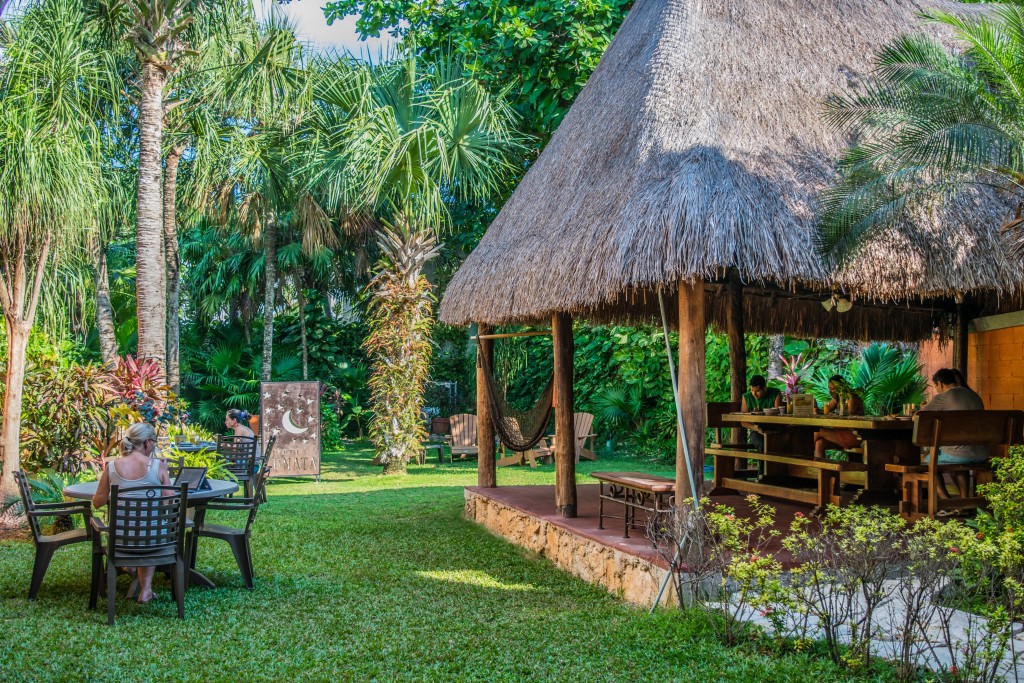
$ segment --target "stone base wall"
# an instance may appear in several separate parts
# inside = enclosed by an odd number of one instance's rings
[[[650,607],[655,600],[666,570],[644,559],[607,546],[562,527],[471,491],[465,490],[465,514],[468,519],[481,525],[496,535],[547,558],[560,568],[587,582],[602,586],[614,595],[630,603]],[[678,604],[671,584],[662,599],[662,604],[671,605]]]

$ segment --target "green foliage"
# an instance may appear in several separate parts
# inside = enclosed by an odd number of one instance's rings
[[[65,472],[79,472],[89,454],[89,444],[95,439],[102,438],[108,431],[108,407],[112,400],[113,387],[109,373],[100,366],[92,364],[78,364],[61,358],[58,351],[51,347],[33,355],[27,368],[21,427],[24,469],[34,471],[50,468]]]
[[[899,412],[904,403],[920,403],[927,383],[921,375],[922,366],[915,351],[903,351],[898,347],[883,343],[873,343],[862,350],[860,357],[852,361],[844,368],[827,365],[819,367],[810,383],[810,391],[821,404],[829,401],[828,378],[834,375],[842,376],[848,385],[864,402],[866,415],[884,415]]]
[[[1002,549],[1000,556],[1000,566],[1006,576],[1024,578],[1024,503],[1024,446],[1009,447],[1007,457],[993,460],[994,473],[993,482],[979,486],[979,491],[988,501],[988,511],[978,511],[978,529],[985,538],[997,540]]]
[[[357,30],[361,36],[377,36],[383,30],[400,33],[411,44],[430,55],[453,51],[464,59],[470,73],[494,93],[515,87],[516,104],[532,130],[544,135],[553,132],[589,77],[632,4],[632,0],[597,0],[589,2],[575,2],[571,0],[537,0],[519,5],[489,0],[439,0],[425,4],[414,0],[340,0],[326,3],[324,11],[329,23],[353,14],[357,15]]]
[[[189,346],[183,349],[182,368],[183,394],[192,403],[190,417],[215,432],[222,429],[225,411],[230,408],[240,408],[257,415],[260,401],[261,356],[257,347],[246,342],[236,329],[233,335],[228,331],[218,335],[200,347]],[[301,379],[301,359],[290,353],[276,353],[274,357],[272,379],[276,381],[291,381]]]
[[[339,420],[338,414],[332,405],[326,402],[321,402],[320,410],[321,416],[321,440],[322,448],[326,450],[342,450],[342,432]]]
[[[198,451],[183,453],[184,461],[183,467],[190,467],[207,468],[207,476],[212,479],[216,479],[233,481],[237,479],[226,466],[225,458],[214,450],[210,449],[202,449]]]

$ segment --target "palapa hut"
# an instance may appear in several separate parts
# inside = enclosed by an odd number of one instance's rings
[[[657,318],[659,289],[669,295],[680,326],[680,383],[686,428],[696,465],[703,463],[704,333],[706,321],[727,328],[734,341],[746,330],[837,337],[914,340],[930,336],[964,291],[1010,292],[1020,280],[1019,268],[1003,256],[998,228],[1007,210],[995,197],[977,193],[873,243],[844,273],[837,273],[814,249],[815,196],[834,178],[834,161],[847,142],[822,121],[823,100],[863,81],[877,49],[904,33],[937,30],[919,22],[921,10],[975,11],[959,3],[918,0],[733,0],[711,3],[698,0],[638,0],[590,79],[547,146],[448,287],[439,312],[444,323],[493,325],[554,320],[556,381],[556,431],[571,430],[571,315],[595,321],[643,321]],[[575,514],[571,437],[559,439],[556,504],[561,515]],[[485,399],[480,405],[480,486],[494,486],[492,440]],[[857,306],[846,314],[825,311],[820,302],[836,285],[856,296]],[[677,490],[686,490],[684,462],[677,457]],[[736,357],[734,383],[744,384],[742,358]]]

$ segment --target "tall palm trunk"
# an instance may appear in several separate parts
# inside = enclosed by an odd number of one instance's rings
[[[166,286],[163,250],[161,145],[163,108],[162,98],[167,76],[163,70],[147,61],[142,68],[142,82],[138,121],[140,141],[137,205],[136,262],[138,341],[138,354],[140,358],[155,359],[166,373]]]
[[[274,307],[276,280],[276,253],[277,249],[276,216],[271,216],[266,221],[264,233],[265,263],[264,333],[263,342],[262,368],[261,377],[263,381],[271,381],[272,368]]]
[[[305,310],[305,300],[303,292],[303,269],[300,264],[295,276],[295,283],[297,294],[298,311],[300,327],[300,334],[302,365],[303,380],[308,380],[308,347]]]
[[[178,241],[176,226],[176,186],[179,163],[186,146],[176,144],[169,153],[166,159],[164,174],[163,201],[163,231],[167,284],[167,330],[166,343],[167,365],[167,383],[175,393],[179,392],[179,351],[180,329],[179,312],[180,290],[180,265]]]
[[[14,273],[7,270],[0,272],[0,305],[3,309],[8,348],[2,421],[0,425],[0,460],[3,464],[3,474],[0,483],[0,501],[19,494],[13,473],[20,468],[20,424],[21,420],[27,347],[40,296],[41,286],[49,251],[51,238],[48,234],[40,246],[33,280],[29,283],[27,274],[28,262],[25,245],[21,246],[14,262]],[[5,262],[4,266],[9,268],[11,262]]]
[[[112,305],[110,297],[109,280],[106,253],[106,246],[102,241],[98,241],[96,248],[96,258],[95,274],[97,286],[96,303],[97,326],[102,362],[108,368],[113,369],[116,365],[118,350]]]

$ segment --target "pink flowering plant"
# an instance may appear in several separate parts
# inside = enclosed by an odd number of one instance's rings
[[[800,353],[794,356],[788,356],[781,354],[780,359],[783,370],[779,372],[775,371],[771,372],[771,379],[782,384],[785,395],[790,396],[801,393],[804,384],[811,372],[811,361],[804,362]]]

